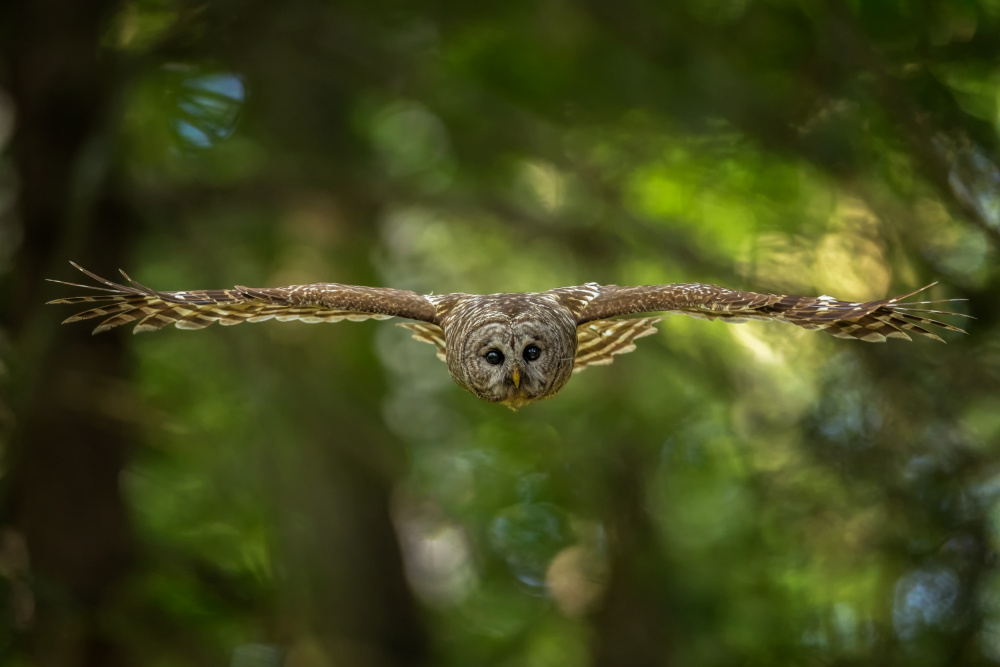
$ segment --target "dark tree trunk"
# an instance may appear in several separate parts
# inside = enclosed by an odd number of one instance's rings
[[[22,0],[5,6],[4,66],[17,120],[11,155],[19,186],[17,211],[23,234],[0,298],[0,321],[10,336],[9,361],[12,370],[5,393],[14,422],[8,433],[3,519],[8,526],[0,557],[11,563],[18,545],[26,545],[28,559],[9,586],[22,641],[15,643],[30,663],[71,666],[128,664],[121,640],[109,634],[107,620],[117,586],[129,572],[135,551],[130,523],[119,486],[128,431],[120,419],[124,355],[118,336],[91,338],[84,330],[60,329],[56,339],[46,338],[44,323],[58,315],[41,306],[48,294],[43,281],[69,252],[85,253],[93,265],[105,268],[119,262],[131,216],[115,181],[103,167],[111,151],[100,144],[114,88],[110,60],[99,46],[115,3],[109,0]]]

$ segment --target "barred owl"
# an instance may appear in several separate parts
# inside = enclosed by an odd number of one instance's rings
[[[51,304],[98,304],[63,321],[67,323],[106,316],[93,333],[135,321],[134,333],[156,330],[173,323],[179,329],[201,329],[216,323],[231,325],[275,319],[279,321],[329,322],[399,317],[415,321],[398,324],[412,331],[414,339],[434,345],[456,383],[481,399],[514,408],[556,395],[573,374],[593,365],[611,364],[615,355],[634,351],[636,339],[652,334],[661,317],[611,319],[618,316],[654,312],[679,313],[703,319],[742,322],[752,319],[784,321],[806,329],[825,331],[837,337],[872,342],[895,338],[909,339],[908,332],[942,341],[925,326],[965,333],[960,328],[926,317],[930,314],[962,315],[925,308],[934,301],[901,302],[926,288],[897,297],[863,303],[840,301],[828,296],[805,297],[746,292],[697,283],[621,287],[594,283],[533,293],[422,295],[404,290],[324,283],[268,288],[235,287],[231,289],[161,292],[141,285],[123,273],[129,287],[102,278],[73,263],[75,267],[104,287],[55,282],[108,293],[96,296],[78,296],[53,300]]]

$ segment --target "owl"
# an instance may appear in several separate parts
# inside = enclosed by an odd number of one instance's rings
[[[137,322],[133,332],[153,331],[173,323],[179,329],[202,329],[217,322],[225,326],[269,320],[310,322],[399,318],[413,321],[398,324],[410,330],[414,339],[434,345],[455,383],[481,399],[514,408],[556,395],[574,374],[590,366],[611,364],[615,356],[633,351],[639,338],[653,334],[661,316],[614,319],[620,316],[662,312],[683,314],[702,319],[742,322],[752,319],[784,321],[809,330],[823,330],[839,338],[878,342],[913,334],[943,340],[925,326],[964,333],[963,329],[926,317],[932,314],[965,315],[925,308],[940,301],[901,302],[928,287],[893,298],[867,302],[845,302],[829,296],[805,297],[739,291],[701,283],[630,286],[587,284],[532,293],[422,295],[406,290],[324,283],[267,288],[236,287],[220,290],[156,291],[134,281],[121,271],[128,285],[114,283],[71,263],[102,287],[51,281],[107,293],[56,299],[49,304],[94,304],[89,309],[67,318],[64,323],[106,317],[94,330],[95,334],[129,322]]]

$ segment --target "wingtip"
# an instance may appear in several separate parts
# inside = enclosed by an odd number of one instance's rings
[[[888,300],[888,304],[893,304],[909,298],[927,290],[937,285],[939,281],[935,281],[931,283],[908,293],[896,296]]]
[[[45,278],[46,281],[56,284],[79,288],[81,287],[87,289],[99,289],[92,286],[89,286],[72,283],[56,279]]]
[[[144,286],[142,286],[130,277],[123,269],[119,268],[118,270],[120,274],[124,277],[126,281],[134,287],[139,288],[145,290]]]

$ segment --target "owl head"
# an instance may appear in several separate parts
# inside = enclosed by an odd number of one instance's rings
[[[576,345],[576,329],[573,321],[561,322],[555,318],[541,319],[531,317],[529,312],[516,316],[498,315],[470,326],[461,340],[449,341],[447,346],[448,364],[453,377],[458,384],[482,399],[503,404],[514,409],[533,401],[554,396],[566,383],[572,375]]]

